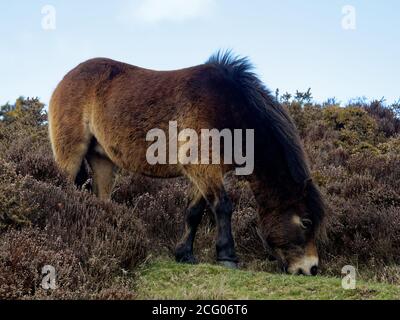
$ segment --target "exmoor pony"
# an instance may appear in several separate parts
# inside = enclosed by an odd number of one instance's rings
[[[238,262],[231,226],[233,206],[224,187],[224,175],[238,167],[237,163],[201,164],[149,164],[145,156],[151,142],[146,140],[147,133],[155,127],[167,131],[170,122],[174,121],[180,129],[190,128],[200,134],[202,129],[250,129],[254,130],[254,171],[246,176],[258,204],[259,220],[257,230],[270,257],[276,259],[283,270],[292,274],[317,275],[319,263],[315,240],[323,221],[325,209],[319,190],[313,181],[296,127],[287,112],[275,99],[252,71],[252,66],[247,58],[238,58],[228,52],[215,54],[205,64],[176,71],[154,71],[107,59],[99,58],[82,63],[66,75],[54,92],[49,109],[49,127],[52,146],[56,162],[72,181],[82,185],[85,169],[85,159],[91,168],[93,177],[93,190],[101,199],[110,199],[113,186],[116,167],[155,178],[187,177],[191,183],[190,197],[185,214],[185,231],[176,248],[176,260],[185,263],[196,263],[192,248],[196,233],[207,205],[215,215],[217,233],[216,248],[218,261],[227,267],[236,267]]]

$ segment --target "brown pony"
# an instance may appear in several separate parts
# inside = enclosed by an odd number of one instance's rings
[[[284,270],[293,274],[317,275],[319,262],[315,242],[315,238],[324,216],[324,206],[319,191],[311,179],[310,173],[296,128],[287,112],[272,96],[252,71],[252,67],[247,59],[234,57],[230,53],[218,54],[204,64],[181,70],[164,72],[149,70],[103,58],[90,60],[81,64],[66,75],[53,94],[49,110],[50,137],[56,162],[69,177],[78,184],[84,182],[84,159],[88,161],[93,173],[93,190],[101,199],[110,199],[114,181],[115,168],[119,168],[156,178],[170,178],[184,175],[193,183],[185,220],[186,230],[176,249],[176,258],[178,262],[194,263],[193,242],[207,204],[214,213],[217,225],[217,260],[227,266],[235,267],[238,261],[231,229],[232,205],[223,185],[224,175],[238,166],[224,163],[217,165],[189,164],[150,165],[146,159],[146,152],[150,144],[145,137],[151,129],[157,128],[167,131],[169,122],[176,121],[180,129],[190,128],[200,133],[201,129],[253,129],[255,133],[254,173],[247,177],[259,207],[259,233],[266,247]]]

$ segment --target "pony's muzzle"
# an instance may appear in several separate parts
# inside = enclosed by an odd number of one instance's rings
[[[319,264],[318,257],[314,256],[305,256],[299,260],[288,267],[287,272],[294,275],[316,276],[318,273],[319,267],[318,269]]]

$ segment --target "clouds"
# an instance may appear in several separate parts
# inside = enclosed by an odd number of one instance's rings
[[[141,0],[139,4],[134,5],[133,10],[133,19],[134,19],[143,23],[147,23],[154,24],[162,22],[180,22],[195,19],[209,15],[214,9],[216,5],[216,0]]]

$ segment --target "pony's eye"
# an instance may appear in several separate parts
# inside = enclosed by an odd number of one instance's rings
[[[310,229],[312,225],[312,221],[309,219],[302,219],[301,222],[301,227],[305,230],[309,229],[309,227]]]

